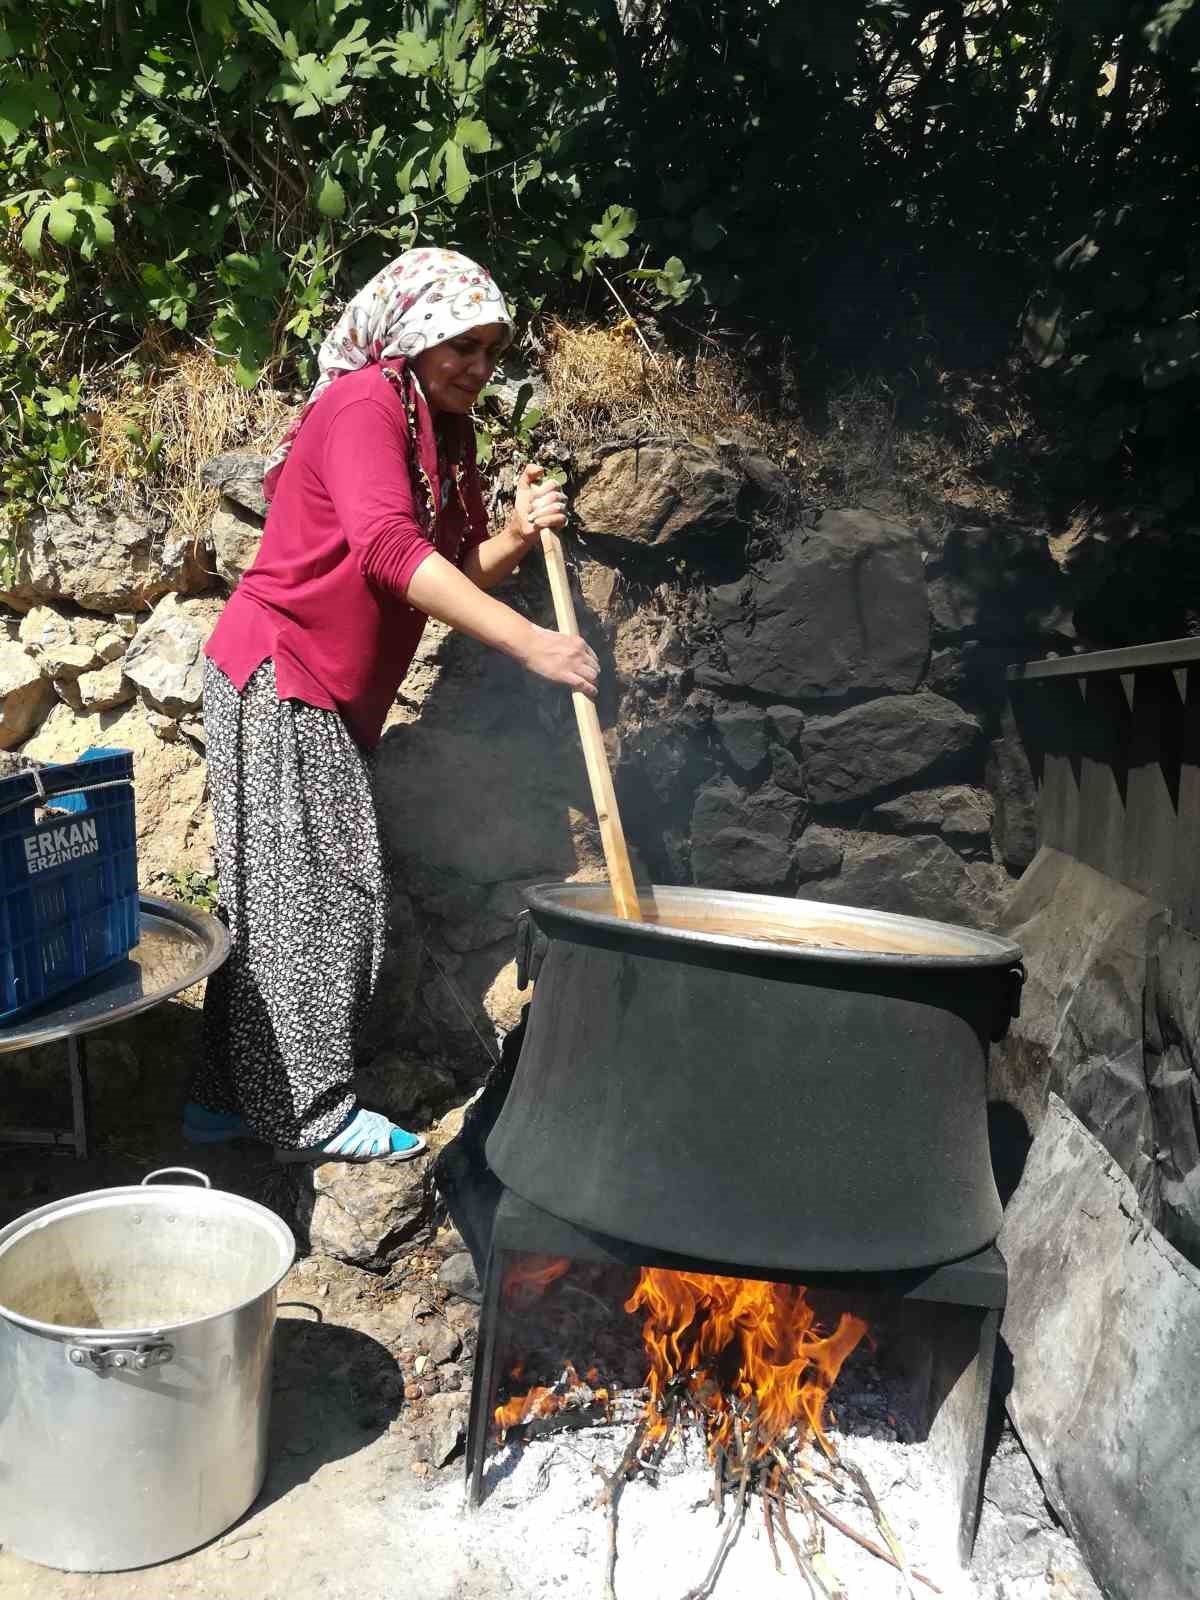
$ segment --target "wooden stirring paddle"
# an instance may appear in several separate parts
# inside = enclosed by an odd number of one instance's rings
[[[595,704],[581,691],[572,691],[572,697],[611,888],[618,916],[640,922],[641,911]],[[562,634],[578,636],[579,630],[560,541],[553,531],[542,530],[541,541],[549,578],[558,629]]]

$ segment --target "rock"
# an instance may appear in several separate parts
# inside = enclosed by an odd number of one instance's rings
[[[58,699],[67,705],[74,711],[82,714],[84,709],[77,678],[68,677],[53,680],[53,689]]]
[[[516,960],[512,959],[504,963],[483,995],[483,1007],[494,1028],[502,1033],[511,1032],[518,1024],[522,1011],[532,997],[532,987],[519,988],[516,979]]]
[[[528,366],[511,352],[506,358],[502,367],[494,373],[489,385],[489,392],[495,395],[503,410],[511,413],[515,408],[522,390],[527,386],[530,391],[526,398],[526,408],[546,409],[548,391],[545,379],[537,369]]]
[[[14,579],[9,589],[0,594],[0,601],[23,613],[44,600],[70,600],[84,609],[109,614],[146,609],[171,589],[187,589],[204,578],[185,551],[172,563],[164,561],[163,539],[155,526],[124,514],[88,508],[75,514],[57,510],[37,512],[28,519],[16,556]]]
[[[209,538],[214,554],[217,573],[229,586],[235,586],[256,557],[263,533],[263,522],[230,499],[223,499],[214,516],[210,527]]]
[[[1152,902],[1085,864],[1051,849],[1042,849],[1003,908],[1002,928],[1021,947],[1026,973],[1021,1010],[1004,1039],[992,1047],[989,1064],[989,1098],[1015,1107],[1031,1131],[1039,1129],[1050,1092],[1055,1092],[1103,1144],[1135,1186],[1150,1221],[1158,1222],[1160,1202],[1157,1144],[1143,1061],[1143,1027],[1150,923],[1156,911]]]
[[[426,1410],[431,1420],[429,1435],[430,1444],[429,1463],[436,1468],[442,1467],[457,1455],[465,1437],[467,1406],[465,1397],[457,1393],[431,1395],[426,1402]]]
[[[805,886],[806,898],[910,915],[980,928],[995,927],[1010,883],[1003,870],[988,863],[967,863],[940,838],[932,836],[905,838],[868,834],[845,834],[844,853],[839,876]]]
[[[730,680],[738,686],[784,699],[811,702],[871,693],[913,691],[924,677],[929,650],[929,614],[920,546],[914,531],[862,510],[824,512],[813,529],[793,530],[780,557],[744,582],[714,588],[710,597],[710,614],[722,640]]]
[[[411,883],[410,869],[436,870],[480,886],[521,879],[546,881],[572,875],[588,857],[576,820],[590,810],[586,779],[569,701],[546,699],[547,722],[540,720],[541,701],[527,674],[495,652],[457,634],[439,647],[445,663],[426,685],[419,719],[395,725],[385,734],[376,758],[376,786],[381,832],[397,858],[402,882]],[[489,808],[487,828],[480,826],[480,797],[502,793],[505,804]]]
[[[176,719],[198,709],[202,702],[204,647],[220,615],[222,602],[212,599],[183,599],[171,593],[160,602],[149,619],[139,628],[124,657],[124,672],[140,691],[151,709]]]
[[[398,1123],[407,1125],[407,1120],[420,1112],[429,1115],[449,1102],[456,1090],[455,1080],[449,1072],[432,1062],[418,1059],[409,1059],[391,1050],[378,1055],[366,1066],[359,1069],[356,1075],[356,1091],[361,1101],[372,1109],[379,1110]]]
[[[1153,1151],[1159,1179],[1161,1202],[1160,1223],[1163,1233],[1195,1265],[1200,1266],[1200,1003],[1200,939],[1158,917],[1149,928],[1146,992],[1144,1058],[1154,1137]]]
[[[269,508],[262,489],[262,482],[267,460],[267,456],[246,452],[230,452],[211,459],[202,466],[200,475],[203,482],[221,493],[223,497],[261,519],[265,518]]]
[[[758,451],[751,449],[742,451],[739,457],[739,464],[744,475],[750,492],[770,510],[780,506],[787,500],[789,490],[788,479],[781,469],[765,455]]]
[[[175,743],[179,737],[180,725],[178,721],[160,712],[147,709],[146,716],[147,723],[158,738],[167,743]]]
[[[796,880],[803,884],[814,879],[831,876],[840,870],[844,855],[844,838],[842,834],[810,823],[792,849],[792,859]]]
[[[370,1009],[360,1032],[358,1048],[364,1055],[377,1054],[391,1049],[396,1039],[398,1023],[409,1013],[416,997],[424,957],[420,936],[413,931],[401,931],[390,935]]]
[[[71,616],[55,606],[34,606],[21,620],[19,636],[26,649],[36,660],[43,675],[53,679],[73,678],[102,665],[104,658],[99,651],[99,641],[112,633],[103,620],[95,617]]]
[[[859,705],[829,718],[808,721],[803,738],[804,762],[809,795],[815,806],[839,806],[882,798],[891,790],[929,780],[954,767],[963,767],[974,754],[983,736],[978,722],[951,702],[927,693],[886,698]]]
[[[985,782],[994,802],[993,840],[999,857],[1012,872],[1022,872],[1034,858],[1038,845],[1038,794],[1028,757],[1010,704],[1003,707],[1000,736],[992,742],[985,772]]]
[[[988,857],[993,811],[990,795],[984,790],[964,785],[957,785],[938,789],[908,792],[875,808],[871,820],[902,835],[937,833],[941,835],[964,855]]]
[[[438,1270],[438,1282],[449,1293],[477,1305],[482,1302],[482,1291],[470,1252],[464,1250],[446,1259]]]
[[[135,687],[125,676],[121,659],[116,659],[96,670],[81,674],[76,683],[81,709],[86,712],[98,712],[107,711],[127,703],[135,697]]]
[[[133,752],[139,876],[143,888],[159,887],[167,874],[188,867],[207,877],[215,870],[212,825],[205,797],[205,767],[186,742],[166,745],[152,731],[144,708],[136,702],[111,711],[75,715],[65,704],[52,710],[37,734],[23,748],[22,754],[40,762],[72,761],[92,745],[129,749]]]
[[[735,707],[713,713],[713,724],[729,758],[740,771],[750,773],[766,759],[770,723],[765,713],[755,707]]]
[[[585,536],[599,535],[649,546],[674,544],[693,536],[710,534],[736,520],[740,478],[710,448],[683,441],[657,440],[649,443],[622,445],[581,463],[582,481],[574,500],[574,510]]]
[[[712,836],[693,837],[692,858],[693,882],[702,887],[768,893],[783,891],[791,873],[791,855],[785,841],[735,826]]]
[[[698,886],[766,892],[784,889],[791,873],[790,840],[806,820],[805,802],[769,783],[750,795],[724,776],[705,785],[698,794],[691,819],[691,860],[693,880]]]
[[[790,794],[805,799],[809,798],[804,768],[794,755],[782,746],[772,743],[769,750],[771,769],[771,781],[777,788]]]
[[[939,552],[927,566],[932,621],[939,640],[979,639],[991,643],[1016,642],[1028,651],[1032,640],[1071,640],[1074,636],[1070,587],[1051,555],[1044,531],[1001,525],[985,527],[960,527],[948,529]]]
[[[43,677],[38,665],[21,644],[3,638],[0,642],[0,748],[7,750],[21,743],[42,723],[56,702],[52,684]]]
[[[127,636],[121,630],[109,629],[100,635],[96,642],[96,652],[102,662],[109,663],[123,656],[132,632]]]
[[[430,1344],[429,1359],[434,1366],[441,1366],[456,1360],[462,1349],[462,1338],[457,1330],[444,1324],[435,1334]]]
[[[1009,1267],[1009,1296],[1001,1330],[1014,1364],[1008,1411],[1057,1514],[1067,1526],[1101,1591],[1112,1600],[1189,1600],[1200,1591],[1200,1521],[1195,1514],[1195,1446],[1193,1420],[1200,1412],[1200,1273],[1141,1219],[1136,1192],[1109,1156],[1056,1096],[1051,1099],[997,1243]]]
[[[987,1462],[980,1521],[971,1565],[974,1574],[1005,1574],[994,1590],[994,1600],[1028,1600],[1046,1595],[1052,1600],[1103,1600],[1074,1545],[1047,1501],[1026,1453],[1006,1419],[994,1452]]]
[[[795,708],[782,705],[773,705],[768,708],[767,713],[776,741],[793,754],[800,754],[802,750],[802,737],[806,720],[803,714]]]
[[[382,1159],[359,1165],[335,1161],[297,1169],[297,1218],[313,1252],[331,1256],[355,1266],[371,1270],[386,1269],[401,1255],[404,1245],[429,1228],[433,1214],[433,1192],[427,1155],[407,1160]]]
[[[579,589],[586,607],[600,624],[608,628],[615,622],[615,600],[619,591],[618,574],[615,568],[590,559],[584,559],[579,562],[576,572]]]

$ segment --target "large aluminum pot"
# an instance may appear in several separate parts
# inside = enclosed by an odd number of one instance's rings
[[[221,1533],[252,1504],[265,1475],[276,1287],[294,1259],[295,1243],[288,1226],[266,1208],[235,1195],[211,1189],[201,1173],[202,1188],[150,1185],[153,1178],[189,1169],[164,1169],[135,1186],[106,1189],[49,1204],[0,1229],[0,1544],[26,1559],[65,1570],[120,1571],[176,1557]]]
[[[923,1267],[972,1254],[995,1240],[1002,1214],[989,1160],[985,1081],[989,1039],[1001,1037],[1018,1002],[1021,975],[1020,950],[1004,938],[922,919],[760,895],[666,887],[642,890],[643,923],[615,917],[607,885],[558,884],[530,889],[525,962],[538,969],[528,1027],[512,1088],[486,1147],[489,1165],[503,1183],[527,1201],[588,1230],[680,1256],[749,1268],[875,1271]]]

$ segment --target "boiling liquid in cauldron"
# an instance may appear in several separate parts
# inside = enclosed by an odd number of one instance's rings
[[[710,915],[684,914],[644,907],[642,917],[645,922],[703,933],[739,939],[751,939],[806,947],[880,953],[951,956],[959,953],[958,947],[949,941],[863,927],[852,927],[846,924],[812,922],[801,926],[787,920],[764,917],[749,918],[718,913]]]
[[[796,913],[784,916],[770,909],[767,901],[762,909],[679,907],[641,895],[641,919],[644,923],[738,940],[754,940],[809,948],[885,954],[954,957],[966,953],[964,943],[934,927],[926,929],[879,926],[833,915],[797,903]],[[618,915],[614,903],[606,897],[595,902],[579,898],[578,908],[612,916]]]

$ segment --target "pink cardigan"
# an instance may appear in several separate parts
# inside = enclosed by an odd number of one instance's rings
[[[427,617],[404,599],[413,573],[435,548],[455,565],[488,535],[470,429],[464,428],[463,465],[438,485],[437,453],[429,410],[416,393],[419,470],[440,500],[433,544],[426,536],[415,499],[424,489],[411,481],[408,459],[409,420],[398,388],[377,364],[339,378],[318,401],[299,433],[282,470],[256,560],[235,589],[208,644],[206,653],[240,690],[266,658],[274,661],[278,695],[339,712],[358,743],[367,750],[378,743],[386,716],[415,653]]]

